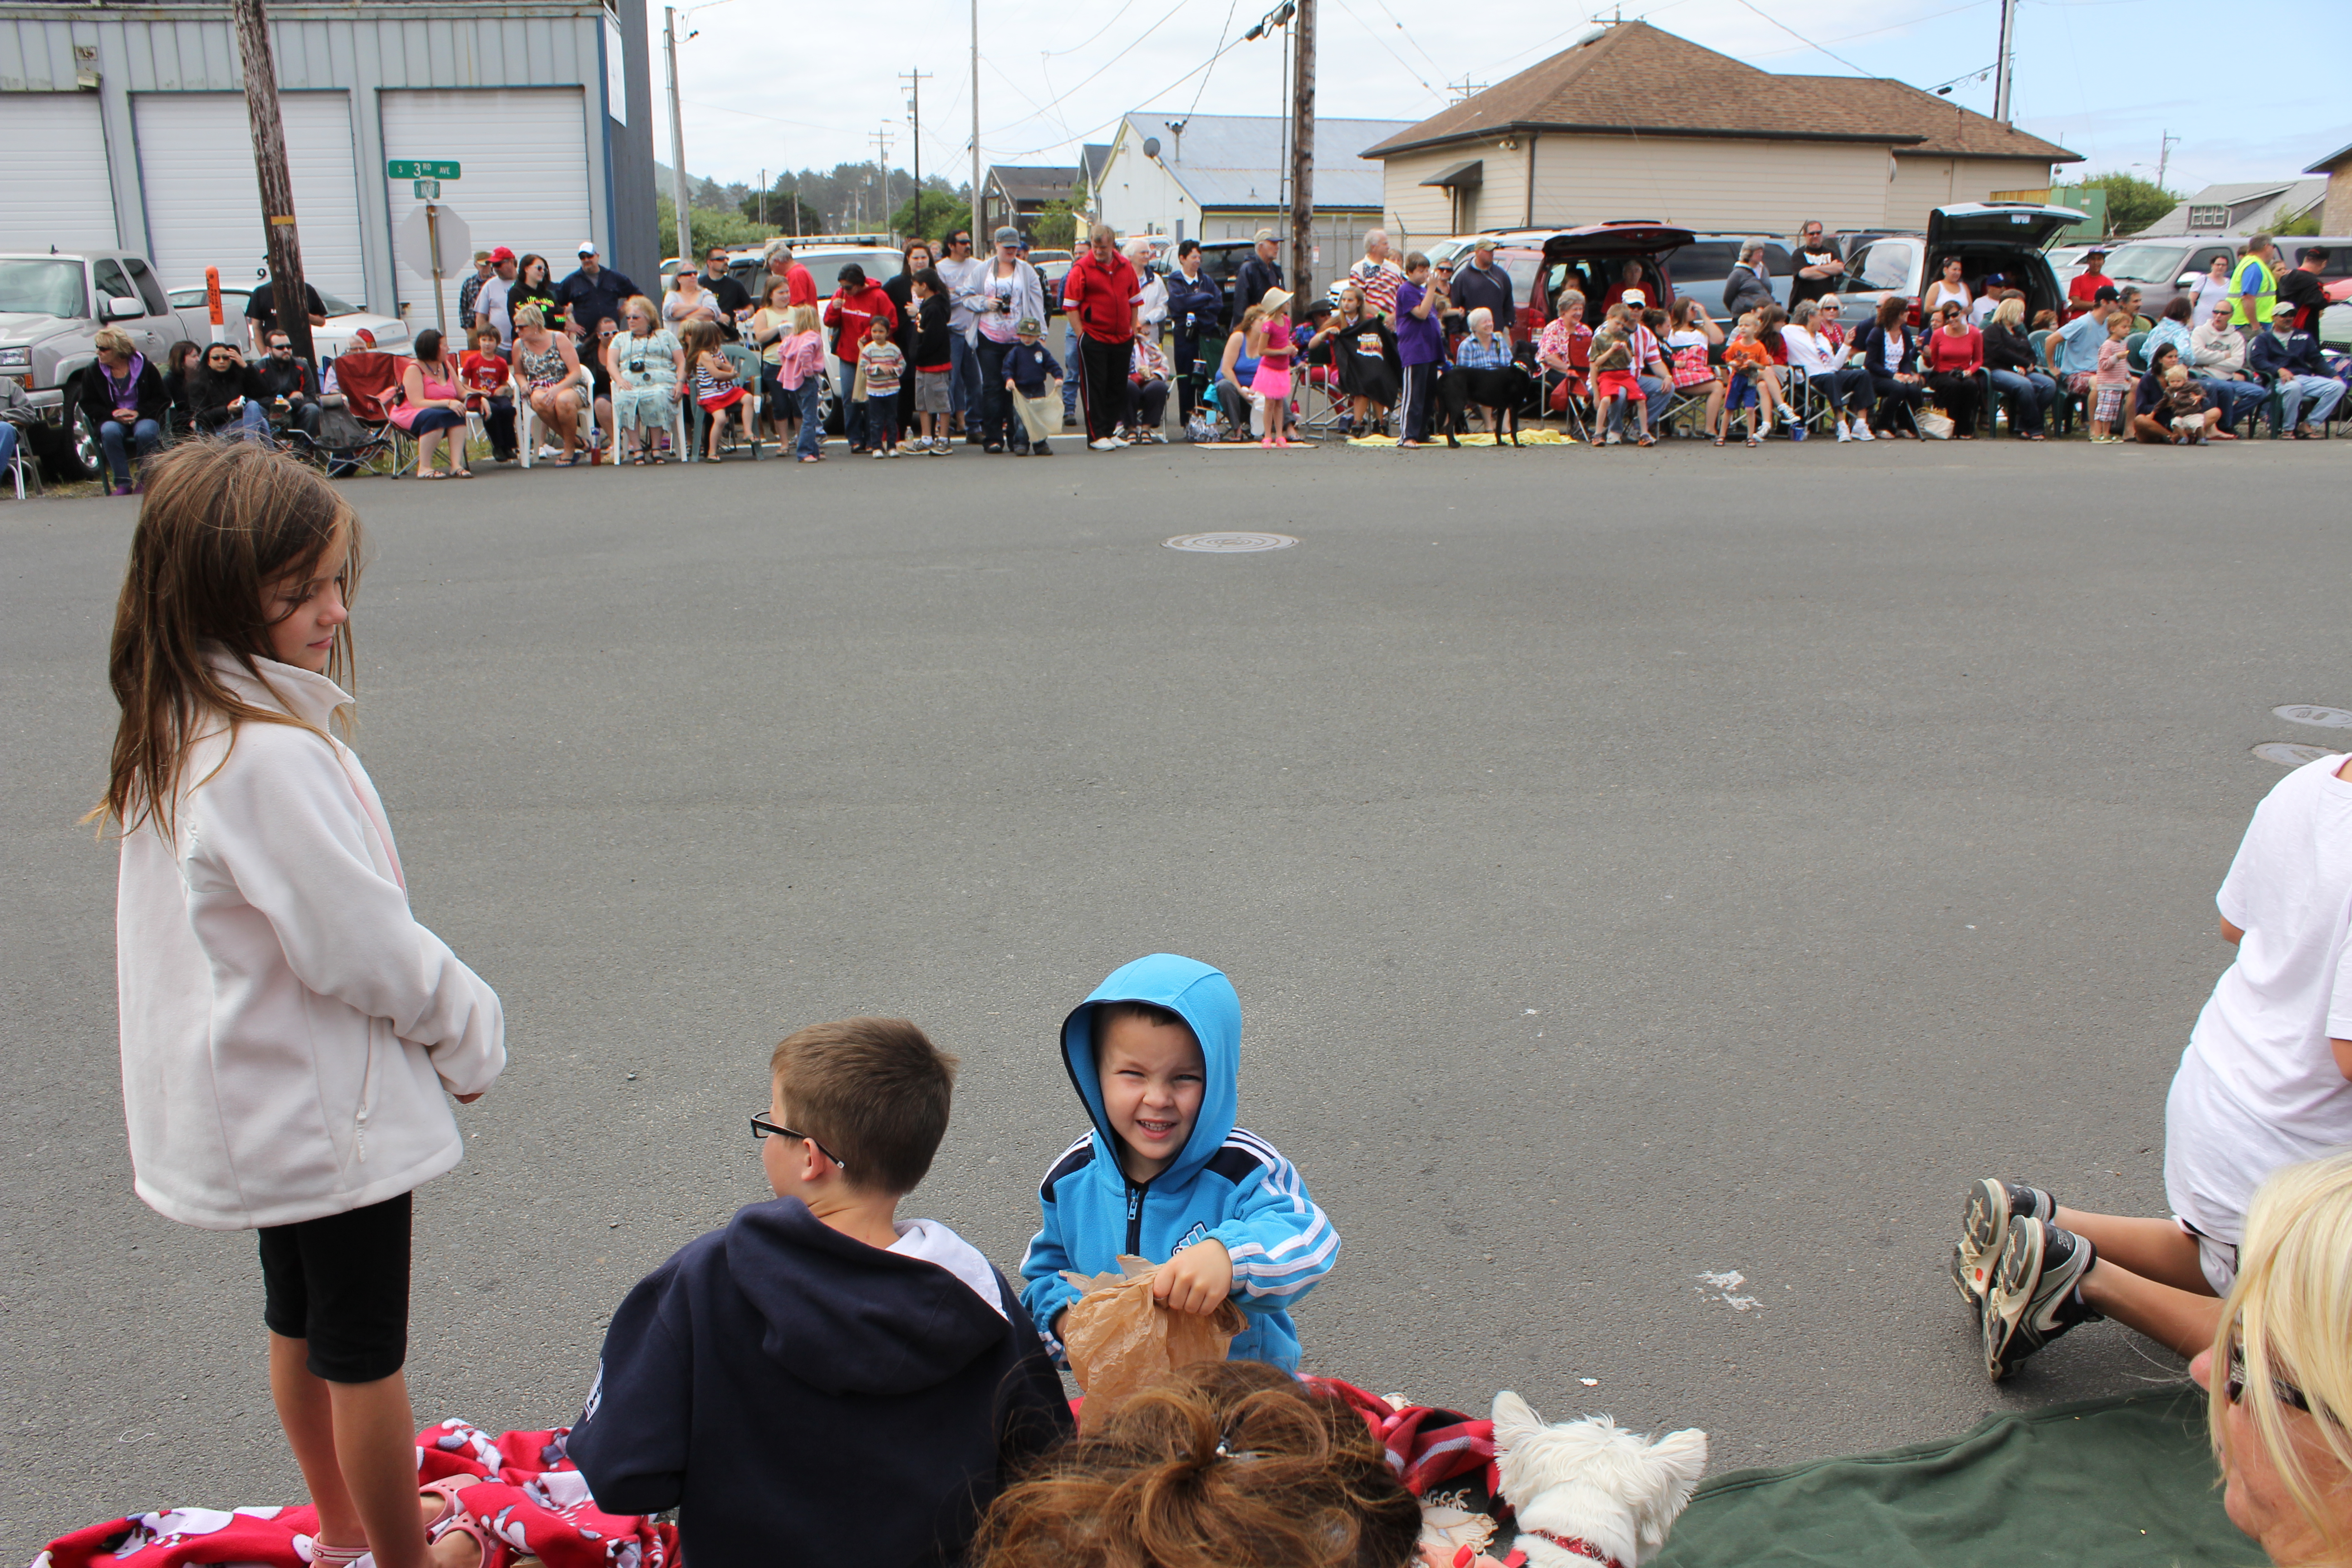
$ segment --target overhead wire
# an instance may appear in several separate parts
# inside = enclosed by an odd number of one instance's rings
[[[1065,91],[1063,98],[1074,94],[1092,84],[1170,20],[1181,12],[1191,0],[1176,0],[1160,16],[1133,40],[1087,77]],[[1028,122],[1028,116],[983,132],[983,136],[992,136]]]
[[[1344,0],[1336,0],[1340,7],[1370,36],[1387,52],[1433,98],[1443,103],[1445,96],[1434,87],[1368,22]]]
[[[1156,90],[1137,97],[1137,103],[1147,103],[1178,89],[1186,81],[1212,68],[1221,58],[1249,40],[1244,37],[1226,44],[1209,58]],[[1086,136],[1108,128],[1125,119],[1125,110],[1065,141],[1050,142],[1019,153],[999,155],[1001,159],[1015,160],[1051,151],[1083,140]],[[1014,121],[1015,126],[1026,121]]]
[[[1866,78],[1872,77],[1875,74],[1811,39],[1773,17],[1748,0],[1735,0],[1738,4],[1770,25],[1796,38],[1801,43]]]
[[[1217,48],[1211,58],[1211,67],[1223,51],[1225,39],[1230,33],[1231,24],[1238,5],[1238,0],[1229,0],[1228,14],[1220,30]],[[1184,118],[1188,121],[1198,106],[1213,74],[1213,71],[1203,74],[1193,101]]]

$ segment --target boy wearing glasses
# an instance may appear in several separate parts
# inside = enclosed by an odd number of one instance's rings
[[[926,1175],[948,1123],[956,1062],[903,1019],[854,1018],[798,1030],[772,1053],[771,1106],[751,1121],[773,1201],[746,1205],[724,1228],[691,1242],[631,1290],[614,1315],[569,1448],[601,1509],[635,1513],[678,1507],[682,1551],[700,1568],[855,1559],[896,1563],[959,1560],[986,1507],[1019,1464],[1068,1436],[1073,1426],[1061,1386],[1016,1293],[975,1248],[937,1221],[898,1219],[897,1205]]]
[[[1059,1357],[1061,1318],[1078,1295],[1062,1274],[1118,1272],[1120,1255],[1160,1262],[1152,1292],[1171,1310],[1207,1317],[1230,1299],[1249,1324],[1230,1344],[1230,1359],[1263,1361],[1295,1373],[1301,1349],[1289,1310],[1330,1271],[1340,1239],[1289,1162],[1263,1139],[1235,1125],[1242,1016],[1228,977],[1206,963],[1171,954],[1154,954],[1117,969],[1064,1023],[1060,1042],[1066,1068],[1094,1127],[1057,1159],[1039,1188],[1044,1222],[1023,1263],[1025,1302]]]

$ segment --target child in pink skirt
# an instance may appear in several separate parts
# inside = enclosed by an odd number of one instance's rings
[[[1245,317],[1247,352],[1259,356],[1260,363],[1249,390],[1264,399],[1264,447],[1287,447],[1288,402],[1292,395],[1292,366],[1295,346],[1289,334],[1287,311],[1292,295],[1278,289],[1270,290]]]

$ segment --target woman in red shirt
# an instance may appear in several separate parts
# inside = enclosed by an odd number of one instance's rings
[[[858,359],[872,320],[880,319],[896,331],[898,312],[882,285],[869,282],[862,267],[853,262],[839,269],[837,293],[827,302],[823,318],[825,326],[835,329],[835,387],[844,409],[845,434],[850,441],[853,455],[865,453],[878,442],[869,427],[865,400],[849,398],[848,390],[856,385]]]
[[[1940,325],[1922,341],[1921,358],[1928,384],[1941,407],[1952,418],[1958,439],[1972,439],[1983,386],[1979,375],[1984,364],[1983,335],[1969,322],[1967,310],[1955,300],[1942,306]]]

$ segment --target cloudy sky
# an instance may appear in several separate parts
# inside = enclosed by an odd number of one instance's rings
[[[2204,0],[2021,0],[2015,104],[2022,126],[2085,155],[2087,170],[2126,169],[2153,178],[2165,133],[2175,135],[2166,183],[2184,191],[2210,182],[2288,175],[2352,141],[2352,32],[2324,21],[2335,0],[2302,13],[2285,70],[2264,68],[2281,11],[2242,26]],[[872,159],[876,131],[891,132],[890,166],[909,166],[905,71],[934,72],[922,85],[921,162],[927,172],[969,171],[971,117],[971,9],[967,0],[894,0],[830,6],[772,0],[718,0],[686,10],[679,65],[688,167],[695,174],[754,184],[762,171]],[[1278,38],[1235,44],[1271,0],[981,0],[980,122],[983,163],[1074,163],[1078,142],[1101,140],[1124,111],[1276,113],[1287,108]],[[1590,24],[1591,0],[1563,7],[1511,0],[1468,7],[1443,0],[1319,0],[1319,114],[1416,121],[1449,102],[1448,83],[1493,84],[1565,47]],[[1997,53],[1999,0],[1625,0],[1622,12],[1771,71],[1891,76],[1929,89],[1989,68]],[[1960,82],[1954,100],[1989,112],[1990,79]],[[661,103],[660,5],[651,6],[656,102]],[[667,111],[656,114],[656,155],[670,158]]]

